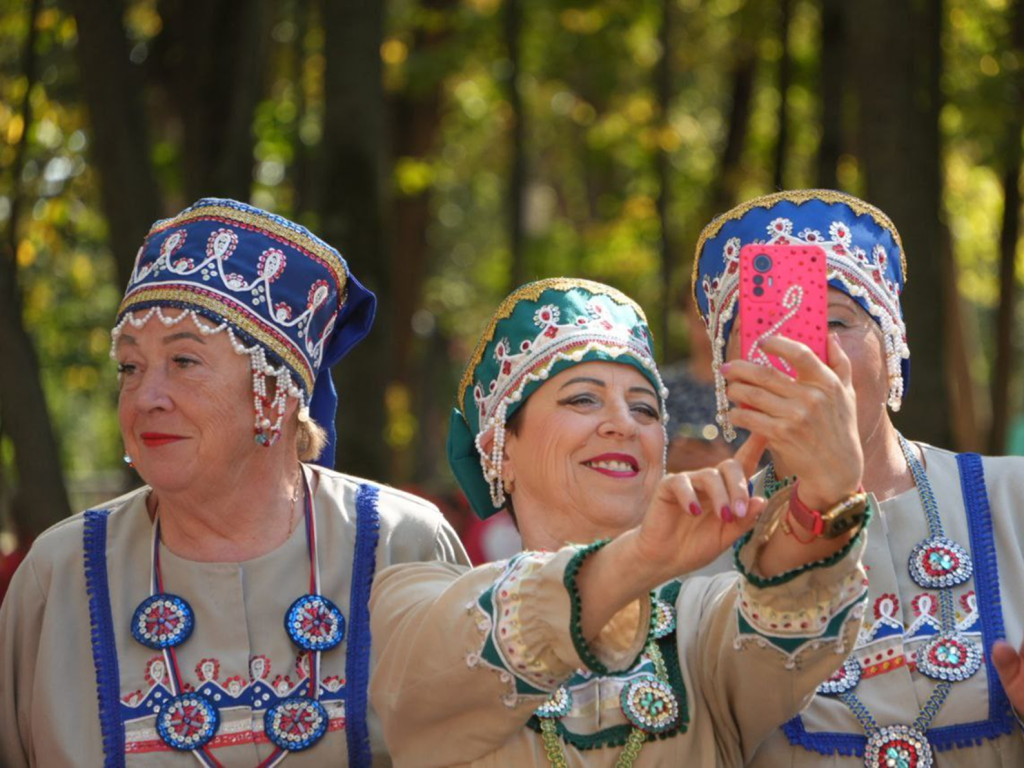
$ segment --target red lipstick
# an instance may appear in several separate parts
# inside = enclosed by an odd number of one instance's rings
[[[157,447],[185,439],[184,436],[163,433],[149,432],[145,432],[140,435],[141,440],[148,447]]]

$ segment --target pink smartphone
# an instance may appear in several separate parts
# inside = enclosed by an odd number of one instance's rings
[[[763,340],[771,336],[779,335],[806,344],[822,361],[827,363],[827,273],[825,252],[819,247],[799,245],[752,245],[743,246],[740,253],[740,325],[742,358],[751,362],[772,366],[791,376],[796,373],[784,360],[768,354],[760,346]]]

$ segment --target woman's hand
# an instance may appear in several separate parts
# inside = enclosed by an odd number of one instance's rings
[[[754,436],[739,449],[734,457],[721,462],[716,467],[665,476],[662,480],[639,528],[635,532],[635,544],[639,557],[656,567],[658,583],[700,568],[710,563],[753,526],[765,503],[763,498],[749,496],[747,479],[755,472],[765,446],[764,439]]]
[[[992,660],[1004,689],[1011,704],[1020,717],[1024,717],[1024,643],[1018,650],[1003,639],[994,644],[992,652]]]
[[[592,640],[619,609],[667,581],[709,564],[753,526],[766,503],[764,499],[749,496],[747,478],[755,472],[765,446],[763,438],[752,436],[736,454],[716,467],[687,473],[668,475],[662,479],[640,525],[622,534],[583,564],[577,578],[582,607],[581,628],[585,638]]]
[[[833,335],[828,336],[828,366],[805,345],[783,337],[770,337],[761,344],[765,351],[785,360],[796,372],[795,379],[774,368],[739,360],[731,361],[721,368],[727,382],[727,395],[731,401],[747,408],[732,408],[729,413],[733,424],[765,439],[776,461],[800,479],[800,500],[811,509],[824,509],[855,492],[861,483],[863,456],[858,433],[856,405],[850,361]]]

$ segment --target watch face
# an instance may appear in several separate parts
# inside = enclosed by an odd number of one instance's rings
[[[864,520],[867,506],[866,500],[862,500],[841,511],[833,517],[823,518],[824,528],[821,535],[826,538],[835,538],[862,524]]]

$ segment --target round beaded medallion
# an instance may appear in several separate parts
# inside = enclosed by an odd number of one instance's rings
[[[967,679],[977,672],[981,664],[981,652],[977,644],[958,634],[941,634],[929,642],[918,652],[917,669],[923,674],[933,679],[957,682]]]
[[[138,606],[133,616],[131,630],[133,637],[142,644],[154,650],[161,650],[179,645],[189,638],[194,627],[194,617],[192,609],[184,599],[170,593],[159,593],[149,597]]]
[[[289,751],[300,751],[311,747],[323,737],[326,732],[329,718],[325,708],[317,701],[303,697],[294,697],[283,700],[267,711],[264,720],[264,726],[267,737],[279,748]]]
[[[644,675],[631,681],[621,692],[621,706],[626,717],[633,726],[647,733],[661,733],[673,727],[679,716],[679,705],[670,686],[653,675]]]
[[[666,601],[657,598],[652,600],[651,633],[655,639],[660,639],[668,635],[676,629],[676,620],[675,609]]]
[[[965,549],[955,542],[943,536],[935,536],[919,543],[912,552],[909,561],[909,568],[912,579],[920,586],[927,589],[940,589],[962,584],[970,578],[973,572],[973,566],[970,556]]]
[[[340,609],[331,601],[321,595],[307,594],[297,599],[288,610],[285,617],[285,627],[292,640],[300,647],[309,651],[324,651],[335,647],[343,640],[345,623]]]
[[[220,719],[219,713],[207,697],[194,693],[186,693],[170,699],[163,704],[157,716],[156,723],[159,736],[168,746],[176,750],[189,751],[201,748],[213,738],[218,728]]]
[[[905,725],[894,725],[881,728],[869,736],[865,751],[865,765],[869,768],[930,768],[934,765],[932,749],[925,735],[915,728]]]
[[[572,697],[571,692],[564,686],[557,689],[554,693],[551,698],[535,710],[535,714],[540,718],[560,718],[565,716],[570,712],[572,705]]]
[[[828,695],[837,695],[851,690],[857,686],[861,677],[861,665],[856,659],[847,658],[840,669],[818,687],[817,693]]]

